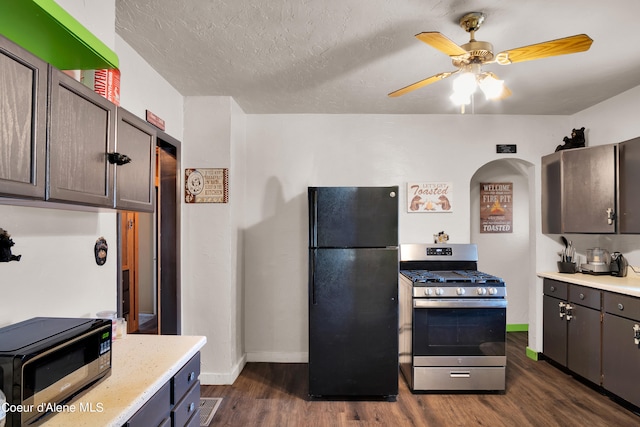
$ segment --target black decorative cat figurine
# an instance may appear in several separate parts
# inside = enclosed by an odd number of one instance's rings
[[[568,149],[585,147],[585,139],[584,132],[585,128],[583,127],[579,129],[573,129],[571,134],[571,138],[565,136],[563,140],[565,144],[556,146],[556,152],[562,150]]]
[[[14,246],[14,243],[7,231],[1,228],[0,229],[0,262],[20,261],[21,255],[12,255],[11,251],[11,247]]]

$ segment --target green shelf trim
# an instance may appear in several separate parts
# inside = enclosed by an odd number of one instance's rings
[[[527,332],[528,330],[528,324],[508,324],[506,327],[506,331],[509,332]]]
[[[526,356],[531,359],[537,361],[539,360],[539,353],[535,351],[528,347],[526,347]]]
[[[53,0],[0,0],[0,33],[25,49],[61,70],[72,69],[95,69],[118,68],[119,62],[117,55],[108,47]]]

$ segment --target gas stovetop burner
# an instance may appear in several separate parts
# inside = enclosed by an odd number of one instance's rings
[[[442,271],[420,270],[402,270],[400,273],[409,278],[415,284],[425,283],[458,284],[470,283],[477,284],[491,284],[499,286],[505,284],[501,278],[475,270],[458,270]]]

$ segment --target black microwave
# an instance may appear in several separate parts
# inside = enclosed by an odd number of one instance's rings
[[[103,319],[38,317],[0,328],[0,388],[6,396],[7,427],[37,426],[59,412],[67,410],[82,410],[71,405],[70,401],[92,386],[111,374],[111,359],[112,325],[111,320]]]

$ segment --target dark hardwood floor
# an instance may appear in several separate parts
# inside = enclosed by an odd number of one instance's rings
[[[507,352],[506,389],[505,394],[412,394],[401,374],[397,402],[375,401],[312,401],[308,399],[307,364],[248,363],[233,385],[223,386],[201,386],[202,397],[223,397],[222,403],[209,426],[306,426],[411,426],[444,427],[454,426],[521,427],[529,426],[596,427],[613,427],[640,426],[640,416],[545,361],[534,361],[526,357],[527,332],[508,332]]]

